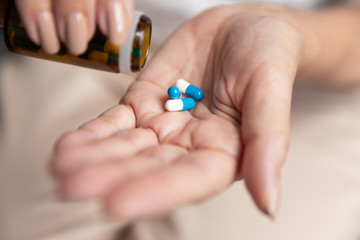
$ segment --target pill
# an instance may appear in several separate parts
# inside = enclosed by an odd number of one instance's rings
[[[132,57],[137,58],[141,57],[142,56],[142,52],[140,48],[138,48],[134,47],[132,53]]]
[[[165,106],[166,110],[171,111],[181,111],[190,110],[194,108],[195,106],[195,100],[191,98],[183,98],[181,99],[176,99],[168,100],[165,104]]]
[[[198,101],[202,99],[204,95],[202,90],[199,88],[191,84],[183,79],[178,79],[176,85],[180,90],[181,92],[194,99]]]
[[[173,99],[177,99],[181,97],[181,93],[178,87],[174,86],[173,86],[169,88],[168,91],[168,96]]]

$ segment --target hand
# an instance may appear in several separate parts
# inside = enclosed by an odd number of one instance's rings
[[[86,49],[89,41],[95,33],[96,26],[97,24],[103,34],[109,37],[109,39],[113,44],[118,45],[125,41],[126,34],[131,22],[133,11],[133,0],[70,0],[16,0],[17,9],[22,19],[30,39],[35,43],[42,46],[45,51],[50,54],[54,54],[58,52],[60,47],[60,40],[67,45],[68,50],[72,53],[76,55],[83,53]]]
[[[282,9],[254,5],[220,7],[212,9],[189,21],[176,31],[139,76],[122,100],[120,105],[113,108],[73,132],[67,134],[60,139],[54,151],[52,168],[59,181],[61,192],[68,199],[100,199],[109,214],[121,218],[132,220],[166,213],[181,205],[206,199],[222,191],[232,184],[240,171],[251,195],[260,209],[270,216],[275,216],[278,209],[281,167],[286,157],[289,143],[289,120],[293,81],[297,70],[301,47],[301,35],[294,20]],[[167,89],[174,84],[178,78],[184,78],[204,90],[205,98],[199,102],[194,110],[182,112],[165,112],[164,105],[167,98]]]

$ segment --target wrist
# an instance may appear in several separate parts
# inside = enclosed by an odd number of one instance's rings
[[[315,69],[317,65],[321,58],[324,49],[323,42],[318,34],[318,32],[314,26],[315,22],[315,12],[307,11],[291,11],[291,15],[296,23],[296,26],[300,33],[302,38],[300,49],[299,53],[298,62],[297,76],[303,78],[313,78],[319,73],[318,69]]]
[[[308,12],[287,8],[270,5],[258,4],[246,4],[245,6],[249,8],[248,11],[253,12],[257,11],[257,14],[264,17],[270,17],[281,21],[287,25],[288,27],[279,31],[278,34],[288,37],[292,39],[299,39],[299,48],[297,56],[297,74],[302,76],[307,74],[311,67],[320,57],[322,50],[322,43],[319,37],[316,32],[311,29],[311,24],[313,24],[310,19],[314,13],[309,11]],[[296,36],[295,38],[289,36]]]
[[[336,86],[343,86],[359,82],[360,73],[358,69],[358,63],[360,60],[360,47],[358,43],[360,39],[360,7],[347,5],[337,7],[327,8],[315,11],[295,11],[291,13],[298,24],[298,28],[302,36],[302,41],[299,59],[297,76],[303,79],[307,79]]]

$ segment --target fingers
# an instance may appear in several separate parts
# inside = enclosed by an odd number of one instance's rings
[[[297,29],[286,21],[279,18],[256,18],[257,23],[253,25],[248,22],[235,28],[231,32],[236,38],[237,44],[233,44],[229,37],[224,46],[220,46],[222,50],[223,70],[227,78],[222,83],[226,85],[222,93],[230,93],[227,98],[221,99],[241,113],[240,118],[244,148],[241,171],[247,187],[255,202],[262,211],[272,217],[276,216],[279,206],[281,169],[287,155],[289,143],[291,98],[293,85],[297,69],[297,61],[301,44],[301,36]]]
[[[151,131],[162,132],[149,127],[125,130],[102,139],[96,140],[87,144],[83,150],[75,142],[73,149],[69,149],[68,154],[64,155],[62,161],[71,166],[71,170],[60,176],[60,189],[63,196],[70,200],[85,200],[97,198],[104,201],[104,206],[111,215],[128,220],[163,214],[181,205],[196,201],[200,201],[221,191],[233,181],[238,167],[240,140],[237,126],[215,116],[209,116],[209,119],[201,121],[196,120],[186,123],[186,129],[168,132],[169,136],[159,144],[158,138],[151,135]]]
[[[130,107],[123,105],[118,105],[106,111],[97,118],[86,123],[79,128],[79,130],[71,132],[66,134],[61,138],[60,138],[55,147],[55,153],[74,147],[81,146],[89,143],[98,139],[107,137],[119,131],[134,128],[136,123],[134,111]]]
[[[121,104],[107,110],[103,113],[97,118],[86,123],[80,127],[81,130],[85,130],[89,131],[97,137],[95,138],[104,138],[113,134],[118,131],[133,128],[135,127],[136,122],[134,110],[130,106],[126,106]]]
[[[79,55],[85,52],[87,48],[89,40],[94,36],[97,23],[101,30],[110,40],[114,45],[119,45],[125,41],[127,32],[131,23],[133,8],[133,4],[132,0],[79,0],[75,1],[69,0],[36,0],[32,1],[24,0],[16,0],[17,8],[22,19],[30,39],[35,43],[42,46],[45,52],[50,54],[54,54],[58,52],[60,47],[60,40],[65,44],[70,52],[75,55]]]
[[[53,159],[51,168],[55,175],[60,176],[72,170],[76,166],[80,165],[85,161],[95,161],[96,157],[103,155],[101,151],[105,149],[103,147],[98,151],[94,148],[89,147],[92,145],[102,145],[100,140],[114,135],[114,136],[108,140],[112,147],[114,142],[117,143],[121,140],[121,137],[128,136],[128,137],[135,136],[143,133],[150,135],[152,134],[148,132],[143,132],[139,133],[139,130],[135,133],[126,130],[135,127],[135,116],[133,110],[129,107],[123,105],[119,105],[113,108],[112,108],[105,112],[97,118],[81,126],[79,130],[68,133],[58,140],[53,153]],[[118,151],[119,145],[115,147],[115,151]],[[115,136],[114,134],[118,132],[121,132]],[[88,149],[91,153],[87,152]]]
[[[175,163],[158,171],[154,171],[144,176],[127,181],[126,184],[121,184],[112,190],[111,194],[105,199],[105,207],[108,213],[117,218],[129,220],[134,220],[151,216],[161,215],[172,210],[181,205],[192,202],[199,201],[214,195],[225,188],[232,182],[236,163],[233,157],[222,152],[214,151],[200,151],[194,152],[179,160]]]
[[[118,45],[124,42],[126,38],[126,34],[129,28],[132,19],[133,11],[133,2],[129,0],[98,0],[98,7],[97,18],[99,27],[103,34],[107,36],[111,43],[115,45]]]
[[[268,69],[264,66],[258,73],[254,74],[253,79],[249,84],[243,106],[243,116],[242,128],[244,136],[245,149],[242,167],[242,173],[247,187],[252,196],[260,209],[271,217],[275,217],[278,210],[280,196],[280,180],[281,168],[287,154],[289,143],[289,134],[290,110],[292,90],[292,85],[294,77],[294,71],[287,71],[283,69]]]
[[[88,144],[81,146],[77,146],[55,151],[55,155],[53,161],[54,166],[53,167],[55,173],[58,177],[62,177],[71,173],[84,166],[94,165],[96,163],[127,157],[131,155],[158,143],[157,135],[151,129],[131,129],[129,130],[123,130],[111,137],[91,142]],[[65,137],[63,141],[67,140]]]
[[[69,0],[62,0],[60,1],[53,1],[54,5],[54,10],[56,17],[60,39],[66,44],[69,51],[74,54],[77,55],[84,53],[87,48],[88,42],[95,32],[96,26],[95,14],[96,10],[96,0],[79,0],[75,1]]]
[[[60,47],[60,43],[57,36],[55,20],[52,10],[51,0],[36,0],[32,1],[22,0],[16,0],[17,8],[22,20],[24,24],[28,35],[31,40],[35,43],[42,46],[45,52],[49,54],[54,54],[59,51]]]
[[[86,50],[89,39],[95,33],[95,0],[77,0],[79,1],[63,0],[56,1],[48,0],[36,0],[32,1],[24,0],[16,0],[17,8],[25,27],[29,37],[33,42],[43,47],[44,51],[50,54],[54,54],[58,52],[60,48],[60,40],[67,45],[68,50],[73,54],[78,55],[82,53]]]
[[[117,185],[121,184],[137,176],[142,175],[168,165],[188,152],[184,149],[174,145],[157,145],[144,150],[135,156],[123,157],[84,168],[72,174],[62,181],[61,186],[62,194],[65,198],[78,200],[102,197]]]
[[[104,159],[99,163],[84,167],[63,178],[62,190],[64,195],[71,199],[82,199],[98,197],[102,197],[117,185],[124,184],[135,177],[142,175],[144,176],[162,168],[166,170],[169,165],[174,164],[176,165],[183,161],[194,161],[194,166],[199,172],[202,166],[205,172],[215,170],[214,167],[222,174],[217,181],[220,182],[226,179],[233,179],[237,169],[239,156],[241,155],[241,145],[239,137],[239,129],[234,124],[228,124],[220,118],[215,117],[211,117],[207,120],[204,120],[200,123],[196,121],[187,124],[187,128],[180,131],[182,133],[160,145],[154,141],[152,145],[149,144],[137,149],[137,152],[130,151],[131,147],[124,139],[131,142],[139,141],[144,142],[139,138],[147,136],[134,134],[137,130],[130,130],[131,136],[122,134],[122,141],[118,144],[110,144],[109,140],[104,140],[99,144],[88,146],[92,149],[97,148],[102,152],[114,152],[114,149],[121,149],[121,153],[110,156],[109,159]],[[209,154],[203,150],[216,149],[215,152],[223,152],[209,159]],[[224,162],[224,166],[219,166],[222,158],[215,159],[220,156],[226,156]],[[228,167],[231,166],[232,170],[221,171],[223,167]],[[189,149],[192,149],[188,158]],[[211,184],[210,189],[215,186]],[[220,188],[216,187],[215,192]],[[191,141],[192,146],[188,146]],[[129,150],[131,154],[126,154]],[[200,161],[198,166],[196,161]],[[231,175],[226,173],[231,171]],[[91,152],[90,155],[96,155]],[[77,161],[73,159],[71,162]],[[206,176],[202,173],[202,177]]]

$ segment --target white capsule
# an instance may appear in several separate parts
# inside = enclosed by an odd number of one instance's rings
[[[181,111],[190,110],[194,108],[195,106],[195,100],[191,98],[184,98],[180,99],[175,99],[169,100],[165,103],[165,107],[167,111]]]
[[[203,98],[204,94],[202,90],[199,88],[191,84],[190,83],[183,79],[178,79],[176,85],[180,90],[181,92],[190,97],[198,101],[199,101]]]
[[[176,85],[180,90],[183,93],[185,93],[187,88],[188,88],[189,85],[190,87],[190,83],[183,79],[178,79],[176,83]]]

